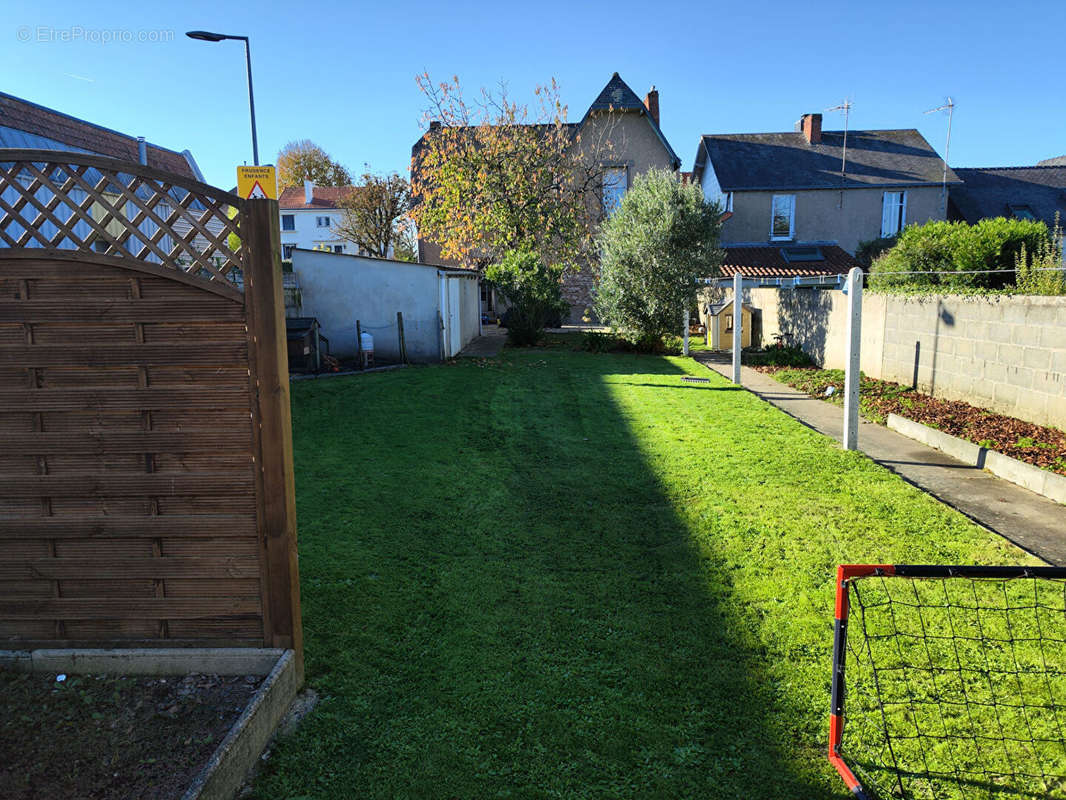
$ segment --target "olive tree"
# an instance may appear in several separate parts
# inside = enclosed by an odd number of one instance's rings
[[[723,255],[719,247],[722,211],[719,203],[707,203],[698,185],[682,183],[677,173],[666,170],[651,170],[637,178],[619,206],[604,223],[598,239],[601,253],[600,278],[594,307],[601,318],[631,340],[653,347],[662,341],[663,336],[680,330],[684,311],[696,303],[702,279],[717,276]]]

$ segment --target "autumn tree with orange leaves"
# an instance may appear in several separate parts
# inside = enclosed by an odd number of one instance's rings
[[[427,72],[416,79],[428,102],[425,120],[429,129],[413,155],[412,172],[413,215],[421,237],[440,245],[442,257],[478,267],[499,261],[507,252],[518,250],[535,252],[547,263],[579,269],[591,249],[593,231],[603,212],[597,199],[609,146],[609,126],[598,126],[587,134],[567,122],[567,107],[562,103],[556,82],[535,88],[536,107],[532,109],[511,100],[504,85],[493,91],[482,89],[476,102],[466,101],[457,77],[447,83],[433,83]]]

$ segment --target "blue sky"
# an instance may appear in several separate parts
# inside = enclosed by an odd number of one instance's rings
[[[574,119],[578,118],[616,69],[641,97],[652,83],[660,89],[663,131],[690,170],[701,133],[790,130],[800,113],[825,109],[851,97],[853,129],[917,127],[942,154],[947,118],[921,114],[951,95],[957,101],[951,153],[952,166],[1023,165],[1066,153],[1066,61],[1066,2],[1056,0],[947,2],[906,0],[799,3],[792,0],[731,0],[727,2],[493,2],[255,3],[194,2],[133,4],[103,1],[34,3],[5,0],[0,51],[1,90],[177,150],[191,149],[210,183],[233,186],[235,165],[251,161],[243,49],[239,42],[211,44],[186,39],[186,29],[214,30],[251,36],[261,160],[270,164],[283,143],[309,137],[353,170],[406,171],[425,105],[413,77],[424,69],[439,80],[457,74],[469,90],[506,80],[514,97],[531,100],[533,86],[557,77]],[[841,128],[839,115],[826,114],[825,129]],[[102,41],[141,35],[162,41]]]

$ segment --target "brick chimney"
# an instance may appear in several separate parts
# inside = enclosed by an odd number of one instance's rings
[[[644,100],[644,104],[650,116],[658,126],[660,121],[659,100],[659,92],[653,84]]]
[[[803,115],[797,124],[797,129],[801,131],[808,144],[819,144],[821,140],[822,113],[812,113]]]
[[[313,201],[313,191],[314,185],[313,181],[309,179],[305,179],[304,182],[305,204],[310,205]]]

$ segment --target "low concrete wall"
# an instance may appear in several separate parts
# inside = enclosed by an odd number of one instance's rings
[[[909,296],[877,294],[866,291],[863,300],[861,368],[868,376],[915,386],[922,392],[946,399],[960,400],[1039,424],[1066,427],[1066,297],[1015,296],[976,297],[955,295]],[[760,344],[772,343],[774,332],[790,332],[789,341],[802,347],[818,363],[829,368],[845,367],[847,297],[839,291],[806,289],[753,289],[745,292],[745,299],[757,309],[756,333],[761,333]]]
[[[293,266],[301,287],[302,315],[318,318],[324,335],[329,339],[331,353],[344,359],[356,355],[356,321],[373,337],[376,361],[395,362],[400,360],[397,312],[402,312],[407,354],[411,362],[435,362],[441,358],[441,275],[458,276],[462,284],[460,310],[460,338],[464,346],[478,334],[479,306],[477,275],[465,271],[443,270],[437,266],[297,249],[293,253]]]
[[[985,469],[1002,478],[1062,504],[1066,504],[1066,477],[1040,468],[908,419],[889,413],[887,420],[888,427],[902,434],[942,451],[964,463]]]

